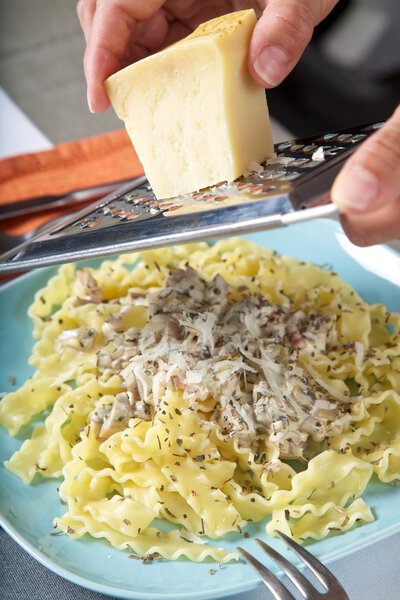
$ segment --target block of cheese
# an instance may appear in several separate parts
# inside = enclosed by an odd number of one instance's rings
[[[256,20],[254,10],[246,10],[225,15],[202,24],[189,36],[158,53],[126,67],[106,80],[104,85],[117,114],[123,121],[150,183],[157,198],[165,198],[193,192],[225,180],[233,180],[244,173],[251,162],[261,162],[274,151],[264,89],[257,85],[249,74],[247,63],[248,48]]]

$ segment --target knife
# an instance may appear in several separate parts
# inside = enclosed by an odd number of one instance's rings
[[[56,208],[60,208],[69,205],[74,206],[100,198],[111,193],[115,190],[126,184],[135,182],[133,178],[132,179],[122,180],[106,184],[71,191],[64,194],[39,196],[31,198],[4,204],[0,204],[0,221],[11,219]]]

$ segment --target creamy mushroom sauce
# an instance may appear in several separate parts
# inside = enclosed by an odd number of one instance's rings
[[[100,428],[99,436],[104,438],[126,426],[131,416],[150,420],[167,386],[180,390],[191,406],[196,405],[220,425],[222,432],[237,439],[239,444],[257,448],[259,439],[278,447],[281,458],[300,458],[310,441],[321,442],[329,435],[342,430],[351,406],[358,399],[339,392],[318,378],[318,382],[299,361],[299,354],[325,352],[336,343],[335,317],[305,312],[270,303],[263,295],[253,295],[243,286],[239,289],[243,299],[236,301],[229,300],[232,290],[219,274],[210,282],[203,280],[196,271],[189,266],[185,269],[172,269],[164,287],[143,297],[133,296],[130,302],[148,305],[149,319],[143,329],[131,328],[122,332],[121,324],[126,306],[122,305],[119,315],[112,315],[103,327],[105,349],[98,353],[98,370],[105,375],[120,374],[127,390],[117,395],[113,404],[105,405],[93,412],[91,418]],[[95,291],[91,281],[91,297]]]

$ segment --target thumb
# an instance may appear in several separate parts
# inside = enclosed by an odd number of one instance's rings
[[[271,88],[279,84],[289,73],[297,63],[311,39],[314,28],[334,7],[338,0],[268,0],[267,5],[253,32],[249,54],[249,70],[256,81],[264,87]]]
[[[360,245],[367,245],[384,241],[400,235],[400,104],[394,114],[381,129],[371,136],[346,163],[333,185],[331,194],[332,200],[337,206],[342,216],[343,224],[350,238]]]

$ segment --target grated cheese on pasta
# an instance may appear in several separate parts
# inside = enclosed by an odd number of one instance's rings
[[[333,530],[344,531],[375,518],[361,496],[373,473],[385,484],[400,479],[400,315],[389,313],[383,305],[368,305],[333,272],[279,255],[237,238],[209,246],[203,243],[145,252],[103,262],[99,268],[77,269],[65,264],[38,294],[29,310],[36,340],[30,361],[36,370],[32,378],[0,401],[0,423],[13,435],[39,415],[48,414],[5,465],[28,485],[35,478],[61,477],[59,493],[66,512],[55,520],[56,532],[79,538],[88,533],[147,561],[154,558],[229,561],[238,557],[223,547],[223,537],[230,532],[242,532],[248,522],[265,519],[268,535],[279,529],[299,541],[324,538]],[[156,519],[173,523],[174,529],[166,533],[154,524]]]

